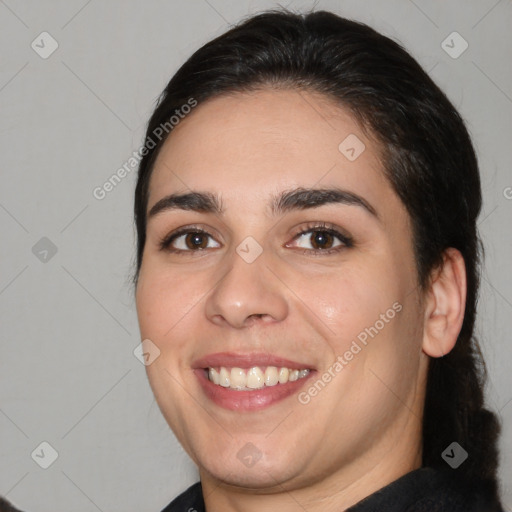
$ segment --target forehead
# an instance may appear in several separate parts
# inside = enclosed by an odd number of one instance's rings
[[[363,196],[370,202],[379,203],[397,199],[384,176],[379,144],[362,130],[358,122],[344,109],[325,96],[308,91],[264,89],[247,93],[238,93],[214,98],[198,106],[174,128],[158,156],[151,179],[148,209],[166,194],[194,190],[209,191],[220,195],[226,200],[247,207],[251,202],[261,201],[281,190],[295,187],[338,186]]]

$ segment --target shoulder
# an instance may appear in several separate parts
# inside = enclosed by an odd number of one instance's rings
[[[431,470],[430,481],[425,495],[420,497],[406,509],[406,512],[446,512],[503,512],[497,493],[495,482],[483,480],[470,480],[460,475],[456,471],[448,470]]]
[[[387,511],[400,512],[503,512],[497,493],[495,483],[482,480],[471,481],[455,471],[436,468],[424,467],[406,474],[363,500],[349,509],[352,512],[383,512]]]
[[[20,510],[16,508],[8,501],[1,496],[0,497],[0,512],[21,512]]]
[[[198,482],[191,486],[185,491],[174,499],[169,505],[162,510],[162,512],[205,512],[201,484],[202,483]]]

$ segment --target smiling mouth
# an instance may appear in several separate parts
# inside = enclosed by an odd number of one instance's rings
[[[249,368],[231,367],[219,366],[221,367],[209,367],[204,369],[205,374],[209,381],[220,387],[227,388],[238,391],[249,391],[260,390],[264,388],[278,386],[290,382],[294,382],[309,375],[311,370],[307,368],[303,369],[293,369],[285,367],[269,366],[254,366]]]

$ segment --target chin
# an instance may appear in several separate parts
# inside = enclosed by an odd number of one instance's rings
[[[231,450],[223,455],[213,454],[208,457],[201,456],[196,459],[201,471],[208,473],[214,478],[230,486],[245,488],[267,490],[275,488],[277,492],[281,489],[280,485],[291,479],[302,470],[297,461],[293,461],[289,456],[290,451],[274,448],[265,453],[258,452],[254,446],[248,443],[239,450]],[[278,453],[280,458],[275,458]],[[270,452],[270,459],[267,457]]]
[[[258,463],[250,468],[242,468],[238,465],[234,464],[230,467],[226,468],[212,467],[211,469],[203,468],[217,480],[221,481],[226,485],[247,489],[265,491],[266,493],[273,489],[277,492],[282,492],[281,485],[292,477],[289,471],[284,470],[284,468],[278,467],[274,464],[266,468]]]

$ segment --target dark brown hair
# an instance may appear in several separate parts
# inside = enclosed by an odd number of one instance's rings
[[[442,264],[444,250],[453,246],[461,252],[466,264],[468,290],[463,325],[454,349],[447,356],[430,359],[423,425],[423,466],[447,467],[440,454],[455,440],[469,453],[468,459],[456,470],[467,479],[483,481],[490,493],[497,493],[497,450],[496,445],[500,427],[496,416],[484,408],[485,366],[474,331],[482,249],[476,222],[482,203],[479,172],[474,149],[464,122],[445,95],[420,66],[400,45],[365,25],[324,11],[300,14],[283,11],[268,11],[252,17],[197,50],[180,68],[167,85],[148,124],[147,139],[192,97],[200,104],[222,94],[256,90],[263,87],[306,89],[322,93],[349,111],[380,143],[386,176],[408,211],[412,222],[419,286],[425,291],[432,271]],[[149,180],[156,157],[167,137],[162,137],[141,161],[135,195],[135,217],[138,239],[135,285],[139,274],[145,243]]]

